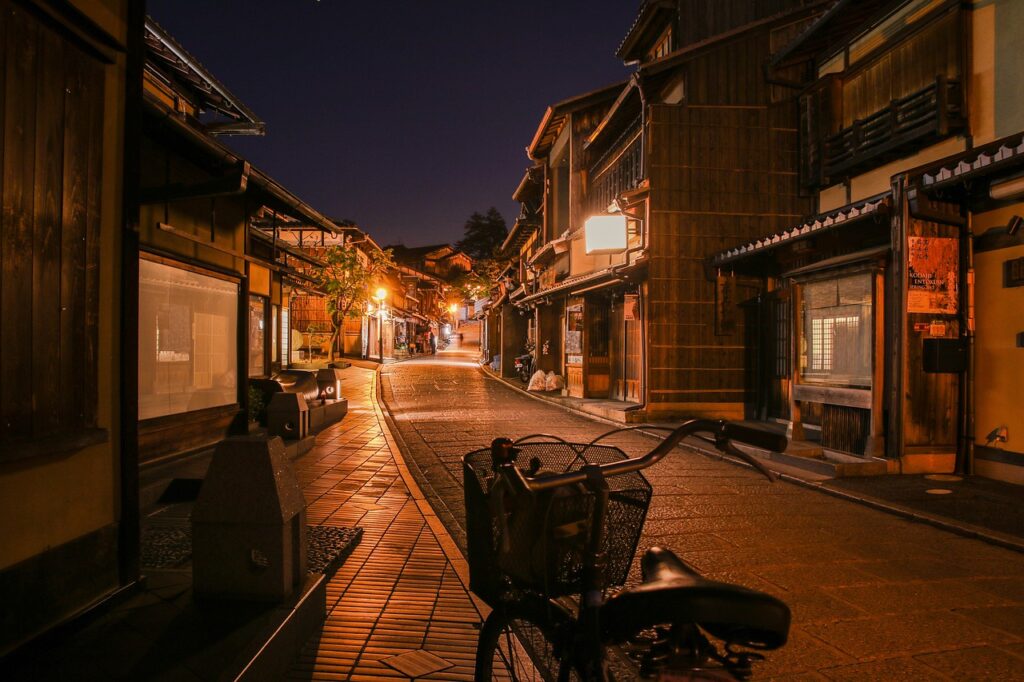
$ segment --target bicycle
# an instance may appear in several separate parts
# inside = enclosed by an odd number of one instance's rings
[[[777,649],[786,643],[790,621],[790,609],[777,598],[744,587],[706,580],[669,550],[653,546],[641,559],[642,583],[612,591],[625,583],[651,499],[651,486],[639,471],[656,463],[688,436],[706,432],[719,450],[739,457],[772,480],[775,476],[755,458],[731,445],[733,440],[769,450],[785,450],[785,436],[725,421],[691,420],[674,429],[641,425],[616,429],[583,444],[540,433],[514,440],[495,438],[490,448],[471,452],[463,458],[470,588],[493,609],[480,628],[474,680],[504,679],[501,668],[507,668],[512,679],[573,680],[599,682],[634,678],[744,680],[752,674],[752,663],[763,658],[759,651]],[[598,443],[606,437],[641,428],[672,431],[663,441],[642,457],[629,458],[618,448]],[[708,636],[725,643],[721,651]]]

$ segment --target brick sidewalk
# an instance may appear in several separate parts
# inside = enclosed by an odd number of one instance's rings
[[[316,448],[294,462],[309,505],[308,523],[363,527],[363,539],[328,585],[327,615],[322,632],[306,645],[289,672],[289,679],[318,680],[402,679],[471,680],[481,611],[461,582],[467,571],[457,550],[417,490],[410,491],[402,477],[403,462],[394,455],[374,396],[375,373],[355,366],[345,370],[344,387],[350,411],[342,422],[318,434]]]

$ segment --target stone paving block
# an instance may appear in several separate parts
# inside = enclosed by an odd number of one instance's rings
[[[985,644],[1000,644],[1015,641],[1014,636],[1000,630],[986,626],[954,613],[941,612],[924,612],[844,620],[832,623],[815,623],[802,626],[808,633],[861,660],[877,657],[891,657],[903,654],[915,654]]]
[[[950,651],[917,656],[918,660],[952,679],[961,680],[969,679],[978,682],[1017,682],[1024,681],[1024,658],[994,647],[979,647],[964,650]]]
[[[953,678],[943,674],[938,670],[910,657],[902,657],[825,669],[822,672],[827,679],[837,682],[862,682],[866,680],[883,680],[887,682],[919,682],[952,680]]]

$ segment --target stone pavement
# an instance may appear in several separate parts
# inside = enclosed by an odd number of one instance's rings
[[[357,367],[346,368],[342,386],[349,403],[349,412],[343,421],[318,434],[315,448],[294,462],[308,500],[308,523],[363,527],[363,539],[328,584],[327,617],[321,633],[306,645],[287,676],[294,680],[424,679],[433,680],[471,680],[481,611],[463,585],[467,570],[460,554],[422,497],[407,486],[402,477],[403,463],[392,455],[389,437],[375,398],[375,372]]]
[[[748,469],[682,449],[647,471],[655,492],[640,548],[656,543],[671,547],[709,577],[747,585],[782,597],[793,609],[794,621],[789,644],[756,667],[756,679],[829,680],[959,679],[1024,680],[1024,555],[784,482],[770,484]],[[591,438],[609,429],[605,425],[532,399],[482,374],[469,352],[448,352],[387,366],[382,371],[382,393],[409,464],[441,518],[464,548],[460,457],[470,449],[486,446],[495,436],[517,437],[538,432],[554,433],[569,440]],[[633,456],[649,450],[655,440],[636,433],[613,437],[612,441]]]

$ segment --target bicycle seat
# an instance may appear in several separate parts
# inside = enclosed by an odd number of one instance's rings
[[[644,582],[640,585],[625,589],[608,599],[601,609],[601,622],[605,635],[612,641],[623,641],[640,631],[660,624],[677,623],[696,623],[713,636],[726,642],[759,649],[775,649],[786,643],[790,622],[790,610],[786,604],[772,596],[735,585],[707,580],[667,549],[652,546],[645,554],[641,563]]]

